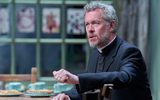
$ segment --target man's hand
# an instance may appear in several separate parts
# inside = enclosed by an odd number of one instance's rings
[[[60,93],[62,94],[59,94],[53,97],[52,100],[71,100],[69,96],[64,94],[65,93]]]
[[[63,69],[62,69],[58,71],[53,71],[53,75],[56,80],[62,83],[75,84],[79,84],[79,80],[78,76],[75,75]]]

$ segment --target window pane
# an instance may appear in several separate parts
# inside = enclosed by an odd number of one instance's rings
[[[11,49],[10,44],[4,43],[0,43],[0,73],[2,74],[3,73],[8,74],[6,73],[10,73],[10,69],[11,63],[10,64],[11,60]]]
[[[35,53],[36,49],[36,45],[34,44],[16,44],[16,55],[15,53],[16,61],[16,73],[24,73],[22,74],[30,73],[31,69],[31,67],[35,67],[36,63],[36,51]]]
[[[49,4],[47,5],[42,5],[41,12],[41,33],[42,31],[41,37],[46,38],[59,38],[61,35],[61,10],[60,6],[56,5],[52,5],[54,4],[50,5]]]
[[[86,46],[81,44],[69,44],[68,46],[67,44],[66,55],[66,66],[67,70],[71,70],[69,71],[76,73],[83,72],[85,70],[86,62]]]
[[[21,4],[17,4],[16,7],[16,30],[17,32],[16,37],[25,38],[32,38],[36,36],[35,31],[36,27],[35,23],[36,24],[35,18],[36,14],[36,10],[34,5]]]
[[[42,76],[52,76],[52,72],[53,70],[57,70],[60,69],[61,65],[60,62],[61,64],[61,45],[59,44],[42,44],[41,47],[41,67],[42,65],[41,72]]]
[[[9,34],[11,30],[10,27],[11,21],[11,17],[9,16],[13,15],[10,13],[12,12],[11,9],[11,5],[4,4],[0,4],[0,33],[1,37],[3,35],[8,35]]]
[[[80,6],[69,5],[71,6],[67,6],[67,18],[66,22],[67,20],[66,24],[67,23],[66,31],[67,35],[66,33],[67,36],[65,37],[70,38],[84,38],[85,36],[84,19],[83,21],[83,6],[78,5]]]

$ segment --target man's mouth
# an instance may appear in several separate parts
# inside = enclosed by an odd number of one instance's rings
[[[96,41],[97,39],[97,37],[95,36],[89,36],[89,39],[92,43],[92,41]]]

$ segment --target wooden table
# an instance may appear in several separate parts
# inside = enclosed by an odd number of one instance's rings
[[[0,100],[51,100],[53,98],[51,97],[31,97],[23,95],[22,96],[12,97],[0,97]]]

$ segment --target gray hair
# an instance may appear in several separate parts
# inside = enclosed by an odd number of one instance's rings
[[[104,2],[94,1],[90,3],[89,3],[84,6],[84,16],[87,12],[92,11],[96,9],[102,9],[104,12],[104,17],[103,15],[104,20],[108,21],[109,22],[113,21],[113,19],[116,23],[116,27],[114,31],[116,32],[117,31],[118,23],[118,18],[116,14],[116,12],[112,5],[106,4]]]

